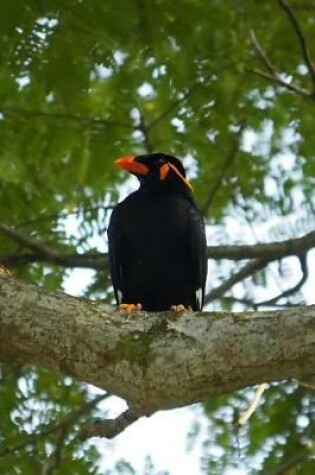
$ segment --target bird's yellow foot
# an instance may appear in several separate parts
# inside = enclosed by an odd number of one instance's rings
[[[191,307],[189,306],[187,309],[184,305],[180,304],[178,305],[172,305],[170,310],[175,312],[177,313],[181,313],[187,311],[192,311]]]
[[[142,305],[139,303],[135,304],[131,304],[123,303],[119,305],[118,308],[119,311],[131,312],[140,311],[142,310]]]

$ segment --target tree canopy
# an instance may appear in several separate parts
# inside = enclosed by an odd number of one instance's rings
[[[315,3],[311,0],[246,1],[216,0],[149,1],[57,0],[9,1],[0,2],[0,210],[0,262],[16,276],[51,289],[66,289],[68,276],[79,267],[94,271],[82,295],[113,304],[113,294],[108,275],[106,233],[109,213],[119,198],[134,186],[112,164],[121,155],[163,151],[182,158],[192,180],[197,201],[207,223],[209,271],[206,302],[209,310],[229,310],[275,308],[305,303],[304,284],[308,282],[315,239],[314,188],[315,166],[314,150],[315,52],[313,48]],[[1,398],[0,471],[7,474],[48,474],[99,473],[97,446],[80,440],[80,423],[89,419],[92,409],[100,415],[99,400],[85,383],[44,369],[25,366],[21,365],[1,365]],[[228,465],[239,464],[239,454],[253,465],[252,473],[286,473],[293,466],[306,475],[314,472],[314,383],[310,381],[290,381],[269,386],[262,396],[258,410],[238,433],[239,449],[235,445],[235,417],[247,407],[254,391],[249,388],[204,402],[204,411],[209,417],[209,436],[203,471],[221,474]],[[132,473],[127,463],[118,465],[117,473]],[[221,447],[220,456],[210,455],[213,446]]]

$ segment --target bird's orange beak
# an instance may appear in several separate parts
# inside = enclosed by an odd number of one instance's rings
[[[149,168],[144,165],[144,164],[137,162],[133,156],[124,156],[115,160],[115,164],[122,169],[135,174],[138,175],[145,175],[149,172]]]

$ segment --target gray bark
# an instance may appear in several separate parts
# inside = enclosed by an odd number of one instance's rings
[[[156,314],[143,312],[131,314],[116,312],[111,308],[100,303],[72,297],[60,292],[53,292],[10,278],[0,277],[0,360],[5,362],[24,363],[47,367],[61,372],[70,374],[127,400],[130,406],[142,412],[150,413],[156,410],[183,406],[253,384],[291,378],[303,378],[313,373],[315,365],[315,306],[301,306],[280,311],[231,313],[225,312],[184,313],[181,317],[170,312]]]

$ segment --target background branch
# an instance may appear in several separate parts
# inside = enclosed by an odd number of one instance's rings
[[[300,256],[298,256],[301,269],[302,273],[302,275],[298,283],[290,288],[282,292],[278,295],[277,296],[267,300],[259,302],[254,304],[257,308],[257,306],[266,305],[273,305],[278,302],[281,298],[285,298],[299,291],[306,281],[308,277],[308,269],[306,255],[304,254]]]
[[[315,93],[315,68],[310,53],[307,43],[306,39],[296,17],[292,9],[288,3],[284,0],[278,0],[280,7],[284,10],[288,17],[290,21],[294,31],[295,32],[299,42],[302,55],[309,73],[310,78],[312,82],[312,86],[313,94]]]
[[[88,207],[81,207],[71,211],[67,211],[59,213],[48,214],[44,214],[37,218],[28,220],[20,223],[14,228],[17,229],[24,228],[36,224],[40,223],[45,222],[57,221],[63,218],[67,218],[69,216],[73,215],[86,214],[84,213],[103,211],[106,213],[114,208],[114,205],[106,205],[108,206],[100,205],[96,206]]]
[[[308,455],[310,447],[306,445],[301,447],[295,451],[293,455],[285,461],[276,467],[267,472],[266,475],[289,475],[289,473],[293,473],[289,470],[291,469],[297,465]]]
[[[43,111],[43,110],[28,109],[20,108],[21,107],[2,105],[4,106],[0,106],[0,110],[4,115],[11,114],[25,115],[25,116],[42,118],[62,120],[70,121],[75,122],[81,124],[85,124],[95,128],[105,127],[118,127],[137,130],[137,127],[127,123],[109,120],[97,117],[92,117],[75,114]]]
[[[90,424],[87,424],[83,429],[81,436],[82,439],[98,436],[96,437],[104,437],[109,439],[113,438],[122,432],[140,418],[144,416],[144,414],[140,414],[130,409],[129,409],[124,412],[114,419],[98,420],[94,421]]]
[[[146,153],[150,154],[150,153],[154,152],[154,147],[153,147],[150,135],[149,126],[146,125],[145,117],[143,111],[139,109],[140,118],[138,126],[138,130],[142,133],[144,141],[144,145],[146,152]]]
[[[24,448],[30,445],[36,444],[39,439],[47,436],[57,432],[62,432],[66,431],[83,416],[87,414],[93,410],[98,404],[111,396],[108,394],[102,394],[97,396],[80,407],[80,408],[73,411],[66,417],[56,424],[52,425],[46,429],[41,430],[40,432],[34,433],[26,437],[26,439],[11,447],[8,447],[0,451],[0,457],[6,456]]]
[[[254,30],[250,28],[250,38],[253,46],[257,55],[261,60],[270,74],[270,75],[278,78],[278,75],[271,61],[262,47],[259,42],[256,35]]]
[[[224,162],[221,170],[211,190],[210,191],[208,196],[201,210],[203,215],[207,214],[211,205],[216,194],[219,190],[222,184],[222,182],[227,173],[228,169],[236,157],[239,150],[240,143],[242,136],[244,130],[246,126],[244,121],[240,123],[239,129],[232,139],[230,149]]]
[[[312,94],[311,92],[292,83],[287,82],[278,75],[272,75],[256,68],[247,68],[247,71],[254,74],[262,77],[272,82],[274,82],[283,87],[286,89],[290,90],[290,91],[298,94],[303,97],[312,98]]]
[[[262,259],[257,259],[248,263],[237,272],[217,287],[211,290],[205,297],[205,305],[216,299],[220,297],[237,283],[241,281],[250,276],[267,265],[269,261]]]
[[[49,264],[53,264],[71,268],[78,267],[82,268],[103,269],[108,265],[108,257],[106,253],[70,253],[58,251],[37,240],[30,238],[16,229],[1,223],[0,224],[0,233],[4,234],[9,240],[18,244],[33,252],[12,253],[0,256],[0,264],[10,267],[36,262],[41,262]],[[251,245],[223,246],[207,246],[208,259],[221,259],[237,260],[254,259],[259,259],[274,260],[289,256],[300,255],[315,247],[315,230],[298,238],[268,243]]]

